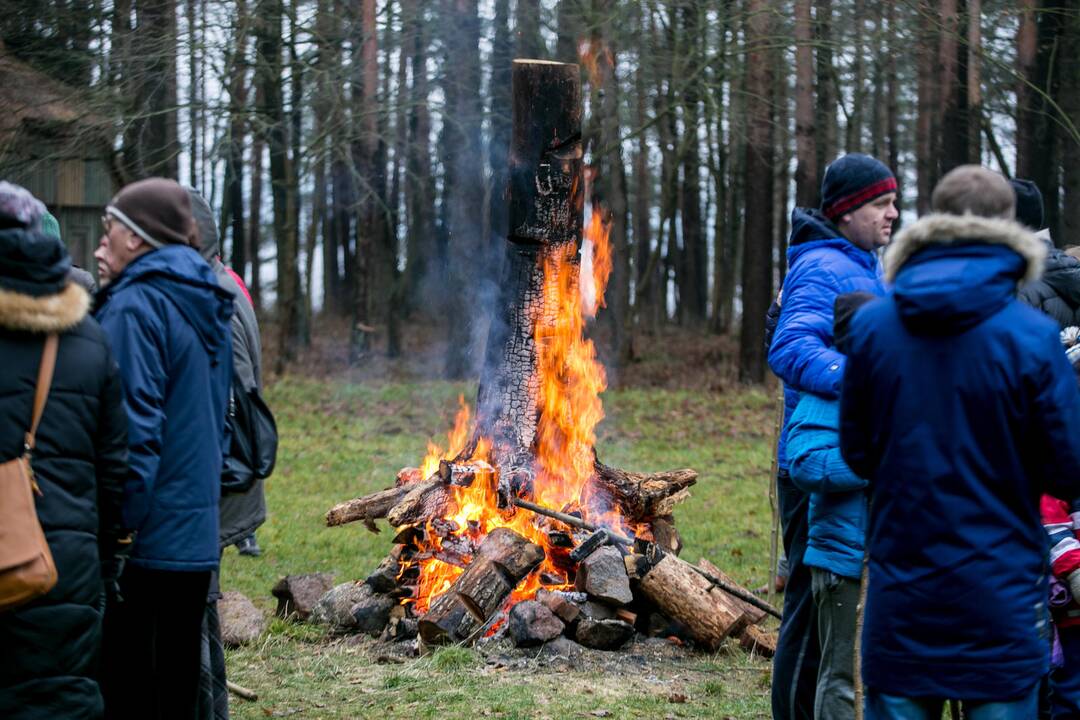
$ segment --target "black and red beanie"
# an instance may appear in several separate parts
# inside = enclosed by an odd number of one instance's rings
[[[823,178],[821,192],[822,199],[821,210],[829,220],[835,222],[843,215],[851,212],[885,194],[897,191],[897,183],[894,175],[887,166],[875,158],[859,153],[850,153],[837,159],[827,167]]]

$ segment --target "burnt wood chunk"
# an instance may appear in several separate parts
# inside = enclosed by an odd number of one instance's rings
[[[467,613],[474,624],[470,633],[485,623],[498,612],[516,585],[538,566],[544,557],[544,550],[509,529],[499,528],[489,533],[477,550],[477,555],[446,593],[435,601],[420,620],[419,631],[422,639],[429,644],[465,641],[469,635],[462,636],[460,612]]]
[[[438,473],[440,478],[444,484],[466,487],[470,486],[475,482],[494,482],[498,471],[484,460],[472,460],[465,462],[448,461],[444,459],[440,461]]]
[[[539,645],[562,635],[564,624],[550,609],[540,602],[531,600],[517,603],[510,611],[508,619],[508,632],[515,646],[522,647]]]
[[[717,650],[726,636],[738,633],[750,623],[747,615],[731,596],[715,587],[688,563],[654,545],[650,547],[645,557],[647,566],[638,584],[644,594],[663,614],[685,626],[692,639],[701,646],[711,651]]]
[[[673,516],[664,516],[656,518],[651,521],[650,526],[654,541],[662,548],[676,555],[680,554],[683,547],[682,539],[675,525]]]
[[[536,601],[544,605],[554,614],[566,624],[570,624],[576,621],[581,612],[580,605],[568,600],[564,594],[542,589],[537,592]]]
[[[740,645],[745,651],[767,658],[771,658],[775,655],[778,638],[776,633],[768,631],[757,625],[750,625],[744,629],[739,637]]]
[[[633,598],[622,555],[616,548],[608,545],[598,549],[588,556],[579,566],[576,581],[576,588],[586,593],[592,598],[611,605],[624,605],[630,603]]]
[[[697,482],[697,472],[691,469],[684,469],[653,473],[637,473],[610,467],[596,460],[594,464],[594,482],[609,492],[629,522],[634,523],[649,521],[654,518],[671,516],[674,506],[689,496],[688,488]]]
[[[365,583],[378,593],[389,593],[397,588],[401,562],[401,558],[405,545],[395,545],[391,552],[369,576],[365,579]]]
[[[407,485],[419,482],[424,479],[420,468],[410,467],[405,467],[397,472],[395,485],[400,486]]]
[[[598,549],[609,542],[610,537],[606,530],[600,529],[593,533],[572,550],[569,557],[572,562],[577,563],[581,563]]]

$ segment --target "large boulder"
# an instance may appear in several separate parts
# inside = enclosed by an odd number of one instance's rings
[[[333,575],[329,573],[313,573],[298,575],[288,575],[277,582],[272,590],[273,596],[278,599],[276,615],[284,619],[308,620],[316,604],[333,586]]]
[[[238,647],[256,642],[266,629],[268,621],[263,611],[256,607],[249,598],[236,591],[225,591],[218,601],[217,605],[222,643],[227,647]]]

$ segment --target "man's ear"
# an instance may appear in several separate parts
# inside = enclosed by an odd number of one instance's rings
[[[137,252],[145,243],[144,240],[135,233],[125,228],[126,236],[124,241],[126,249],[131,253]]]
[[[842,214],[836,222],[837,227],[842,227],[848,224],[852,221],[852,214]]]

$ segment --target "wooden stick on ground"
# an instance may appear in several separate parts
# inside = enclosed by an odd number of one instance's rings
[[[251,701],[255,701],[259,698],[256,692],[232,682],[233,681],[226,681],[228,691],[245,700]]]

